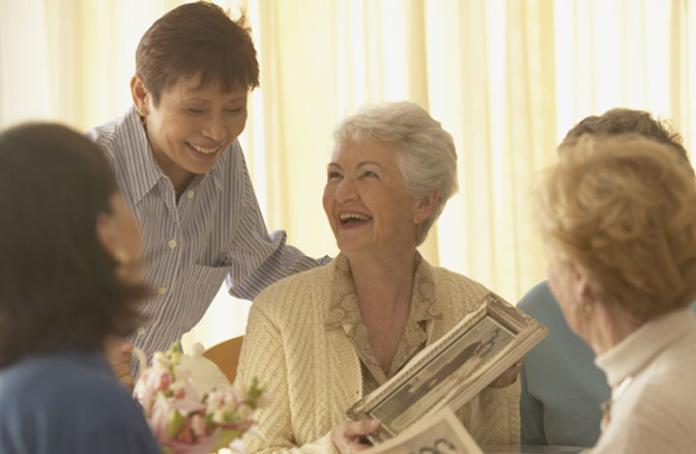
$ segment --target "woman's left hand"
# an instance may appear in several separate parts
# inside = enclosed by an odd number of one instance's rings
[[[488,387],[495,388],[501,388],[506,387],[512,384],[517,380],[517,376],[521,368],[522,364],[522,360],[520,360],[503,373],[495,380]]]
[[[331,440],[338,451],[342,454],[349,454],[366,450],[372,446],[361,442],[363,437],[375,431],[381,422],[376,419],[366,419],[358,421],[348,421],[336,427],[331,434]]]

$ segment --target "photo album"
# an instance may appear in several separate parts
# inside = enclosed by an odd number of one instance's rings
[[[451,443],[454,447],[459,442],[463,448],[452,452],[476,452],[476,445],[456,417],[454,413],[502,374],[517,363],[548,334],[546,328],[493,293],[488,293],[480,307],[465,317],[446,334],[413,357],[403,368],[388,381],[352,406],[347,412],[348,419],[376,418],[382,421],[379,429],[367,438],[375,446],[389,441],[388,446],[399,445],[399,440],[404,441],[417,439],[424,443]],[[403,452],[420,452],[416,447],[409,445]],[[449,438],[436,437],[440,432],[449,434]],[[375,453],[384,451],[378,446],[373,449]]]

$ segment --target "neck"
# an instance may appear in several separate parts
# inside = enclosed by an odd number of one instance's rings
[[[348,255],[355,290],[361,304],[375,300],[380,302],[376,305],[381,311],[392,313],[396,307],[404,303],[410,303],[414,277],[416,253],[413,248],[404,248],[393,254],[383,254],[370,256]]]
[[[595,303],[593,313],[585,324],[585,332],[580,335],[589,343],[595,354],[600,355],[606,352],[618,344],[632,333],[642,326],[645,323],[624,309],[616,305],[608,305],[601,303]]]

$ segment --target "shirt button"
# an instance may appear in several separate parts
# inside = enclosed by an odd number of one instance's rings
[[[158,293],[161,295],[163,295],[167,292],[167,288],[163,287],[161,287],[158,289]]]
[[[187,198],[189,199],[193,199],[195,194],[193,190],[189,190],[187,193]]]
[[[170,239],[172,240],[169,240],[168,244],[171,249],[174,249],[176,247],[177,243],[175,239]]]

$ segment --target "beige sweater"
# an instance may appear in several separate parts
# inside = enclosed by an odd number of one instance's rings
[[[240,384],[248,383],[256,376],[269,393],[271,404],[258,413],[259,430],[265,435],[265,440],[250,436],[244,439],[249,452],[280,452],[325,453],[336,452],[329,438],[331,430],[345,420],[344,412],[362,396],[362,382],[360,361],[350,340],[339,330],[325,330],[325,323],[335,269],[335,261],[325,266],[292,276],[276,283],[259,295],[251,308],[237,375]],[[519,387],[518,383],[501,389],[487,389],[465,407],[460,416],[469,431],[480,445],[519,444]],[[432,343],[478,306],[487,289],[474,281],[441,268],[431,268],[435,281],[435,304],[443,317],[429,325],[428,344]]]

